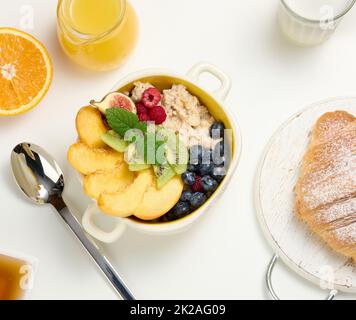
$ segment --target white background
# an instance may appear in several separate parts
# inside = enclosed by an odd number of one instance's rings
[[[86,206],[86,200],[78,186],[66,160],[66,149],[76,138],[74,121],[77,110],[91,99],[102,97],[117,80],[131,72],[148,67],[166,67],[183,74],[194,64],[202,60],[214,63],[230,75],[233,81],[233,89],[227,100],[227,105],[237,117],[242,129],[244,147],[241,163],[229,188],[216,206],[199,223],[186,233],[168,238],[153,238],[130,231],[116,244],[104,247],[138,298],[145,299],[268,299],[264,286],[264,274],[272,252],[261,234],[256,218],[253,201],[253,180],[258,159],[269,137],[286,118],[312,102],[333,96],[352,95],[356,92],[356,8],[347,16],[332,39],[324,45],[314,48],[299,48],[290,44],[280,35],[276,20],[277,0],[264,1],[260,0],[241,1],[231,0],[132,0],[140,19],[141,35],[137,50],[124,67],[111,73],[99,74],[84,71],[70,63],[61,51],[56,38],[56,1],[30,0],[8,0],[0,13],[0,25],[20,27],[21,5],[33,5],[35,16],[35,28],[28,31],[40,39],[47,47],[53,60],[55,76],[49,93],[37,108],[21,117],[0,119],[0,248],[20,251],[37,257],[41,262],[32,299],[112,299],[116,298],[85,252],[64,226],[51,208],[45,207],[39,208],[27,202],[17,190],[10,174],[9,157],[12,147],[20,141],[31,141],[43,146],[58,159],[66,174],[69,197],[80,214]],[[276,288],[281,298],[323,298],[326,293],[283,268],[278,266],[275,278]],[[212,85],[208,78],[204,83]]]

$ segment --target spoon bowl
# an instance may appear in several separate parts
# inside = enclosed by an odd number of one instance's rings
[[[64,189],[64,181],[63,174],[59,166],[53,157],[52,157],[40,147],[36,145],[28,143],[21,143],[14,148],[11,154],[11,164],[14,178],[18,186],[27,197],[34,202],[39,205],[51,203],[54,197],[60,197]]]

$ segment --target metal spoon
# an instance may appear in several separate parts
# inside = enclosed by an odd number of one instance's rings
[[[125,300],[134,300],[134,296],[127,287],[122,279],[107,258],[103,255],[89,238],[76,218],[71,214],[64,201],[62,195],[64,188],[64,179],[62,171],[56,161],[46,152],[39,146],[29,143],[21,143],[14,148],[11,155],[11,162],[13,174],[17,184],[26,196],[38,205],[49,204],[56,208],[59,214],[76,236],[104,274],[120,297]]]

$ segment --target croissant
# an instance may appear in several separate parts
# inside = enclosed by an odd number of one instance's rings
[[[334,250],[356,261],[356,120],[354,116],[344,111],[336,111],[323,114],[317,122],[312,132],[310,144],[302,161],[300,175],[295,188],[295,211],[298,217],[309,225],[310,229],[318,235]]]

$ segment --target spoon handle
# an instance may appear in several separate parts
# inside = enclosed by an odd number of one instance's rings
[[[135,300],[133,295],[128,288],[120,276],[109,261],[98,249],[95,245],[88,237],[78,220],[74,217],[66,206],[61,209],[55,206],[60,215],[79,240],[101,270],[109,281],[119,296],[124,300]]]

